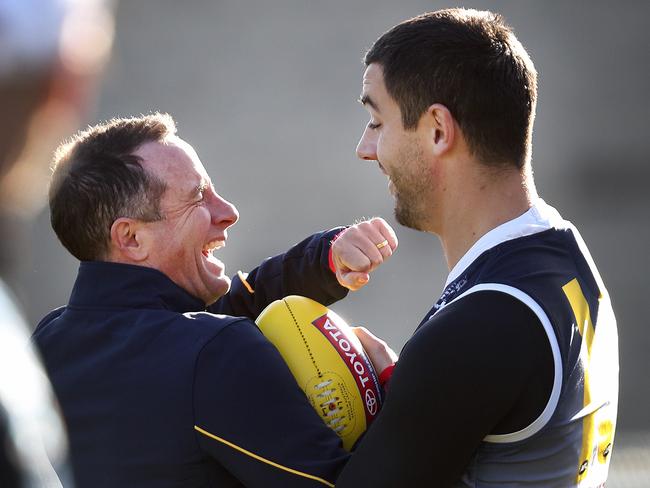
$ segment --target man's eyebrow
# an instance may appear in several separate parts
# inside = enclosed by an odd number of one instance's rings
[[[360,103],[365,106],[368,105],[376,111],[378,112],[380,111],[376,103],[372,100],[368,94],[364,94],[363,96],[362,94],[358,100],[359,102]]]
[[[208,187],[209,185],[207,182],[203,181],[198,184],[192,188],[191,192],[191,196],[195,196],[198,193],[204,192]]]

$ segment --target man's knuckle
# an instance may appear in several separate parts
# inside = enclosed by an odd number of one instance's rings
[[[371,224],[367,221],[365,221],[358,224],[360,232],[361,231],[366,231],[371,228]]]

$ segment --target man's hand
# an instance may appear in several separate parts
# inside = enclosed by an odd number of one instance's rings
[[[369,274],[393,254],[399,244],[394,231],[382,218],[376,217],[369,220],[358,223],[344,230],[337,238],[332,245],[332,260],[338,282],[343,286],[354,291],[364,286],[370,279]]]
[[[387,367],[397,362],[398,358],[397,354],[388,346],[386,342],[374,335],[365,328],[363,327],[353,327],[352,329],[361,342],[364,349],[375,368],[376,374],[381,374]]]

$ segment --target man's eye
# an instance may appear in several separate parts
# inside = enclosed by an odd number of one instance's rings
[[[368,128],[373,130],[376,129],[377,129],[382,125],[378,123],[369,122],[367,125]]]

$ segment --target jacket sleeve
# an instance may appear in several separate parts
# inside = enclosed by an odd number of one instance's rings
[[[233,276],[231,290],[207,309],[210,313],[256,318],[269,303],[292,294],[305,296],[325,305],[329,305],[345,297],[349,291],[339,284],[329,265],[331,243],[334,238],[343,228],[339,227],[325,232],[314,234],[290,248],[286,253],[265,259],[261,265],[253,270],[242,280],[242,276]]]
[[[240,320],[227,327],[204,347],[197,360],[194,385],[195,434],[202,450],[248,487],[331,487],[350,454],[342,448],[340,438],[325,425],[310,404],[278,352],[262,335],[255,325],[248,320]]]

